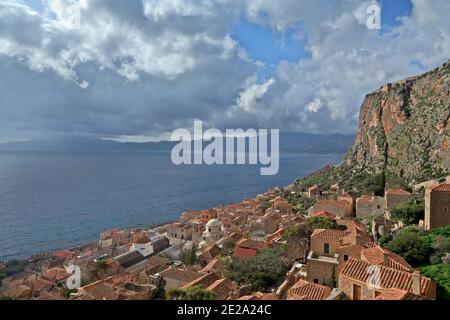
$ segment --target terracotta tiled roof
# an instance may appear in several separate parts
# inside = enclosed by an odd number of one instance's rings
[[[69,274],[66,269],[58,267],[57,267],[46,270],[43,274],[43,278],[52,281],[56,281],[58,282],[66,279],[70,276],[70,272]]]
[[[235,291],[239,289],[239,286],[235,283],[228,279],[223,278],[225,279],[220,279],[216,281],[207,288],[207,289],[215,294],[215,299],[218,300],[226,300],[230,299]]]
[[[244,258],[254,257],[257,255],[257,251],[256,249],[252,249],[237,247],[235,247],[234,251],[234,255],[235,257]]]
[[[383,265],[394,269],[406,271],[413,271],[413,269],[403,258],[396,254],[380,247],[376,246],[371,248],[366,248],[361,251],[361,259],[373,265]]]
[[[52,253],[52,256],[60,258],[69,259],[74,258],[76,254],[70,251],[66,250],[61,250],[63,251],[57,251]]]
[[[450,192],[450,184],[442,184],[432,189],[433,192]]]
[[[382,288],[395,288],[412,292],[412,279],[413,273],[399,270],[383,266],[380,266],[380,281],[379,286]],[[350,258],[341,271],[338,277],[346,277],[366,284],[368,280],[372,275],[369,271],[372,265],[364,261]],[[421,276],[421,285],[422,295],[426,295],[431,285],[429,278]]]
[[[241,239],[236,245],[236,247],[244,248],[249,249],[253,249],[257,250],[267,246],[267,245],[265,242],[248,239]]]
[[[201,273],[193,271],[184,270],[175,268],[168,268],[160,273],[161,276],[165,278],[175,279],[183,282],[188,283],[193,281],[203,276],[203,273]]]
[[[351,232],[345,230],[325,229],[315,229],[312,234],[311,237],[312,238],[329,239],[333,239],[338,240],[352,233],[349,233]]]
[[[323,300],[330,295],[332,289],[328,287],[321,285],[313,283],[308,282],[304,280],[300,280],[289,290],[288,295],[288,300]]]
[[[336,218],[336,215],[332,213],[325,211],[321,211],[319,212],[315,214],[314,213],[314,217],[318,217],[333,218],[333,219]]]
[[[412,293],[406,290],[403,290],[392,288],[384,290],[383,290],[377,295],[375,297],[376,300],[431,300],[430,298],[423,296],[419,296]]]
[[[281,239],[284,234],[285,231],[284,228],[281,228],[279,229],[273,233],[267,236],[266,241],[271,242]]]
[[[168,258],[156,256],[152,256],[148,259],[149,261],[149,265],[153,266],[156,265],[165,266],[170,264],[171,260]]]
[[[202,259],[209,262],[210,261],[221,254],[221,251],[217,244],[215,243],[206,248],[204,252],[200,254],[198,258]]]
[[[213,284],[216,281],[220,279],[215,273],[207,273],[201,277],[183,286],[182,289],[186,289],[195,286],[201,286],[202,288],[206,288]]]
[[[219,274],[223,274],[225,271],[225,267],[222,260],[218,257],[209,262],[201,271],[202,272],[211,272],[213,271]]]
[[[39,278],[30,284],[33,290],[38,291],[42,291],[42,290],[51,288],[54,284],[53,282],[42,278]]]
[[[268,301],[279,300],[279,297],[274,293],[264,293],[258,292],[252,295],[248,295],[240,297],[238,300],[244,300],[248,301],[253,300]]]
[[[117,300],[119,299],[119,295],[110,284],[102,283],[97,286],[90,288],[86,290],[88,294],[94,298],[96,300]]]

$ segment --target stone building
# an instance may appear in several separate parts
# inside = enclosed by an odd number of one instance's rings
[[[385,200],[383,197],[375,196],[370,196],[366,195],[356,199],[356,217],[364,219],[372,216],[376,216],[384,214]]]
[[[426,298],[435,299],[436,295],[436,284],[430,279],[421,275],[417,272],[412,272],[404,271],[380,265],[373,265],[365,261],[350,258],[340,273],[338,278],[338,288],[345,293],[348,298],[352,300],[375,300],[380,296],[393,289],[404,290],[412,294],[418,298],[424,297]]]
[[[169,240],[171,245],[176,245],[180,244],[185,241],[193,239],[192,238],[192,226],[187,224],[177,223],[173,224],[167,228],[166,236]]]
[[[202,240],[200,243],[200,248],[204,249],[208,247],[210,245],[217,242],[218,241],[225,236],[226,233],[220,220],[216,219],[212,219],[208,221],[206,225],[205,230],[202,235]]]
[[[307,280],[310,282],[322,284],[331,281],[336,277],[338,270],[338,248],[343,245],[343,238],[349,235],[349,231],[326,229],[316,229],[311,236],[310,251],[307,260]]]
[[[450,224],[450,184],[443,184],[436,187],[427,189],[425,192],[425,217],[424,226],[426,230],[429,230],[440,227],[443,227]]]
[[[340,200],[319,200],[311,209],[311,215],[315,216],[314,215],[322,211],[326,211],[331,213],[338,217],[351,217],[353,214],[353,208],[352,204],[348,201]]]
[[[386,190],[385,191],[385,209],[390,210],[400,204],[416,197],[417,197],[417,194],[413,194],[407,191],[400,189],[388,189]]]

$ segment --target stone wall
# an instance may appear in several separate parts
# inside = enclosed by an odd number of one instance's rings
[[[450,192],[435,191],[427,189],[425,193],[425,229],[429,230],[440,227],[443,227],[450,224]]]

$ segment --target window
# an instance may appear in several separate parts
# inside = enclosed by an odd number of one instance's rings
[[[382,207],[379,205],[377,205],[377,209],[380,209]]]
[[[317,284],[318,284],[319,280],[318,282],[318,279],[314,279],[313,282]]]
[[[348,261],[349,257],[348,255],[344,255],[344,261]]]
[[[324,252],[325,254],[329,254],[330,248],[329,249],[329,245],[330,244],[326,243],[324,245]]]

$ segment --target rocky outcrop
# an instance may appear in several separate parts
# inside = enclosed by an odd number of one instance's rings
[[[367,95],[361,107],[359,122],[359,130],[354,144],[335,173],[338,181],[351,181],[352,176],[362,173],[373,176],[383,173],[390,177],[399,178],[410,184],[434,178],[439,178],[450,172],[450,61],[441,67],[419,76],[409,78],[384,86],[378,90]]]

